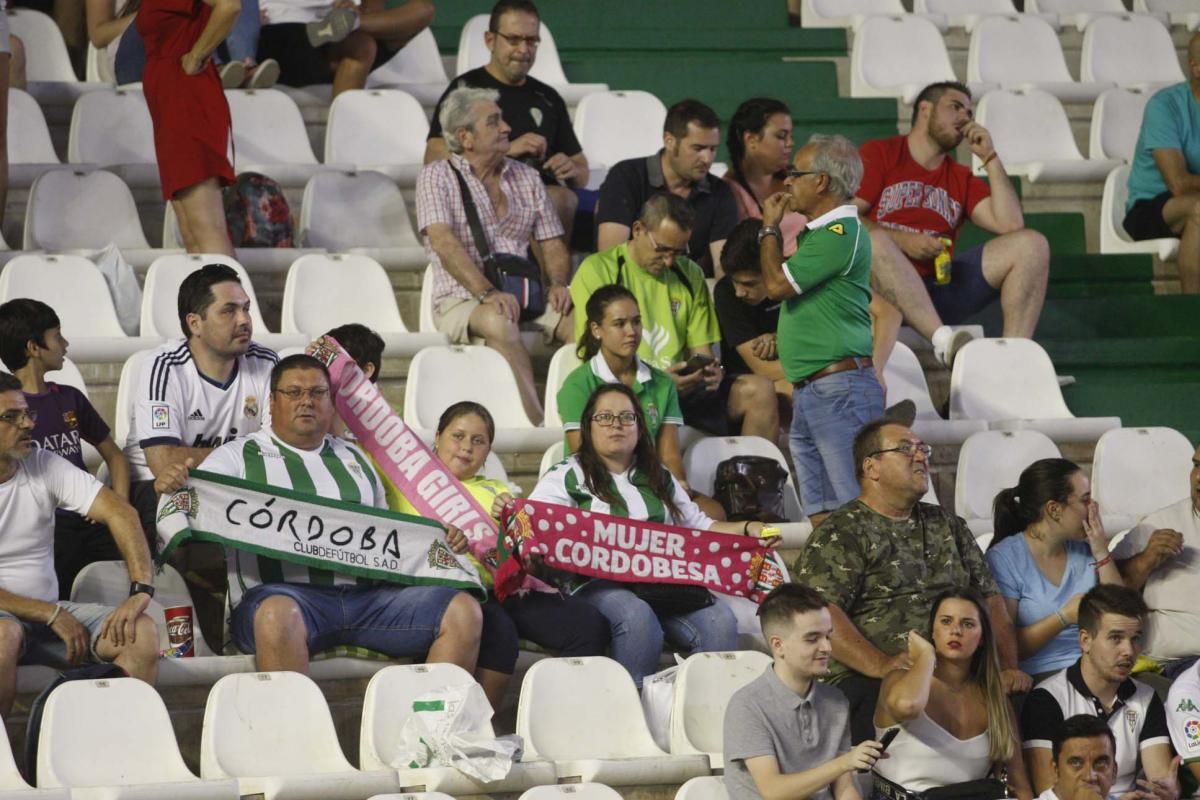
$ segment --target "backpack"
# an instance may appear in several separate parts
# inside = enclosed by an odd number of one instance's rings
[[[24,771],[27,782],[37,787],[37,766],[38,744],[41,723],[45,705],[52,692],[64,682],[79,680],[97,680],[129,677],[124,669],[112,663],[95,663],[61,672],[34,700],[29,707],[24,753]]]
[[[773,458],[749,455],[742,455],[727,459],[718,465],[714,485],[713,498],[726,510],[727,518],[732,521],[755,520],[766,522],[785,521],[783,491],[789,473]]]
[[[294,247],[294,233],[290,209],[280,184],[270,177],[254,172],[239,173],[234,182],[223,189],[223,201],[229,236],[234,247]]]

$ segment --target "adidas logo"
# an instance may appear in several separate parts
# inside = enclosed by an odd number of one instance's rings
[[[201,410],[197,409],[191,413],[188,418],[189,421],[204,421],[205,418]]]

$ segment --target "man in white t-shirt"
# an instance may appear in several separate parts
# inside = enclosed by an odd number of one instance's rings
[[[1172,743],[1183,764],[1191,774],[1194,784],[1200,784],[1200,662],[1195,662],[1177,676],[1171,685],[1166,703],[1167,719]]]
[[[158,638],[154,622],[144,613],[154,592],[150,556],[134,509],[88,473],[48,450],[35,448],[31,433],[34,426],[19,380],[8,373],[0,373],[0,620],[0,717],[8,717],[16,691],[18,663],[45,663],[62,668],[95,659],[114,662],[133,676],[153,684],[157,672]],[[58,602],[58,589],[53,557],[54,512],[62,507],[107,525],[125,560],[131,580],[130,597],[116,609],[95,604]]]
[[[269,376],[278,356],[269,349],[253,343],[250,302],[236,271],[225,265],[211,263],[190,274],[181,284],[178,296],[179,319],[185,340],[165,343],[144,362],[135,385],[130,429],[124,448],[132,470],[131,501],[139,511],[145,531],[154,531],[157,501],[152,482],[169,466],[190,460],[197,465],[223,443],[259,430],[268,411]]]
[[[1112,553],[1127,586],[1141,590],[1145,601],[1150,610],[1145,631],[1145,653],[1164,665],[1164,675],[1169,678],[1188,666],[1200,652],[1200,609],[1195,600],[1200,594],[1200,447],[1194,452],[1189,479],[1190,496],[1147,516],[1123,539]]]

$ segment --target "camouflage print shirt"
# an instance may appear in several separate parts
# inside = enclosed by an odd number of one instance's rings
[[[857,499],[834,511],[810,536],[796,563],[792,579],[818,589],[828,601],[842,609],[866,639],[886,654],[898,653],[905,647],[908,630],[926,631],[931,602],[941,591],[958,586],[971,586],[986,596],[998,594],[997,586],[972,535],[963,520],[939,506],[919,503],[908,520],[898,521],[877,513]],[[828,679],[836,684],[848,671],[848,667],[833,661]]]

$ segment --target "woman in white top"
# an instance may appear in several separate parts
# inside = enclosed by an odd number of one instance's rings
[[[1022,759],[1015,718],[1001,681],[991,626],[981,597],[971,589],[952,589],[940,595],[933,604],[930,617],[931,642],[912,630],[908,639],[911,669],[891,671],[883,680],[874,720],[880,738],[884,730],[899,725],[900,731],[888,747],[889,758],[876,762],[875,774],[911,793],[981,779],[1005,768],[1014,794],[1023,800],[1033,797]]]
[[[634,391],[620,382],[598,386],[590,396],[581,416],[581,439],[579,451],[552,468],[536,485],[529,498],[628,518],[757,537],[764,526],[759,522],[715,522],[701,511],[662,464],[647,431],[645,418]],[[562,588],[594,605],[609,621],[612,639],[612,657],[626,667],[639,687],[644,676],[655,671],[665,638],[688,652],[737,650],[737,624],[733,613],[726,605],[716,603],[681,613],[657,613],[625,583],[570,576]],[[502,494],[497,503],[512,502],[510,497]]]

